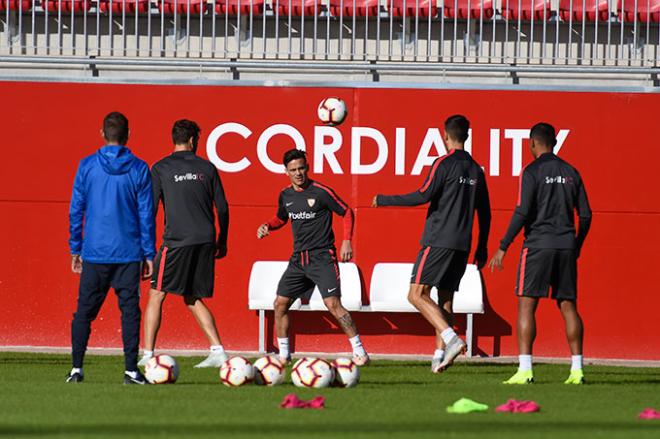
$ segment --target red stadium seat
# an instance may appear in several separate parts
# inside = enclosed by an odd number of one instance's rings
[[[7,9],[11,10],[22,11],[28,11],[32,9],[33,4],[33,0],[0,0],[0,11],[6,11]]]
[[[503,0],[502,7],[502,15],[505,19],[512,20],[531,20],[533,16],[533,20],[548,20],[551,16],[551,0]],[[577,2],[582,0],[573,0]]]
[[[364,16],[377,17],[379,14],[380,4],[380,0],[343,0],[343,9],[341,0],[330,0],[330,10],[333,16],[338,17],[343,13],[344,16],[353,16],[366,17]]]
[[[438,11],[435,0],[388,0],[388,9],[391,14],[397,17],[412,17],[416,16],[423,17],[435,17]],[[415,13],[417,9],[420,13]]]
[[[56,12],[60,9],[64,12],[70,13],[72,12],[80,12],[89,11],[91,7],[91,0],[42,0],[42,6],[44,10],[48,10],[50,14],[51,13]]]
[[[264,8],[264,0],[215,0],[215,10],[217,14],[234,16],[235,15],[248,15],[251,13],[254,15],[259,15],[263,14]]]
[[[99,7],[101,12],[106,13],[112,12],[114,14],[120,14],[124,11],[131,14],[140,13],[147,13],[150,9],[150,0],[99,0]]]
[[[320,14],[322,11],[322,0],[279,0],[279,4],[277,5],[279,16],[288,16],[289,14],[295,16],[309,15],[311,16]],[[276,7],[276,3],[274,0],[272,3],[274,10]]]
[[[637,9],[635,12],[635,0],[618,0],[618,4],[617,8],[625,21],[632,22],[636,20],[638,22],[660,22],[660,0],[637,0]]]
[[[573,21],[580,21],[584,20],[592,22],[596,21],[596,16],[598,16],[598,21],[605,21],[609,19],[608,2],[610,0],[572,0],[572,6],[571,4],[571,0],[560,0],[559,6],[560,12],[560,16],[563,21],[568,21],[572,18]]]
[[[158,0],[158,9],[166,14],[171,15],[175,13],[180,14],[189,14],[187,13],[198,15],[204,12],[204,8],[206,4],[206,0]]]
[[[493,0],[445,0],[444,7],[444,14],[446,18],[473,19],[482,18],[482,10],[483,12],[483,18],[489,19],[494,15]]]

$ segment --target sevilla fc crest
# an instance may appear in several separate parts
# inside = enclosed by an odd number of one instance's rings
[[[315,199],[312,198],[308,198],[307,200],[309,207],[313,207],[315,203]]]

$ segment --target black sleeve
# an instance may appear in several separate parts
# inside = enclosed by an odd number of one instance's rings
[[[155,218],[158,210],[159,203],[163,197],[163,192],[159,174],[156,166],[154,166],[151,171],[152,184],[153,198],[153,206],[154,204],[153,212]]]
[[[217,213],[220,230],[218,236],[217,243],[218,247],[226,247],[228,238],[229,218],[229,212],[228,205],[220,177],[216,169],[213,169],[213,195]]]
[[[525,224],[533,206],[536,194],[536,181],[529,169],[525,169],[520,179],[520,183],[518,203],[514,211],[510,224],[506,233],[500,244],[500,249],[506,251]]]
[[[284,202],[283,199],[283,194],[281,191],[278,198],[278,206],[276,214],[277,218],[286,223],[288,219],[288,214],[285,208]]]
[[[349,208],[347,204],[342,200],[339,197],[333,190],[328,187],[323,186],[321,187],[322,191],[324,204],[333,212],[340,216],[344,216]]]
[[[587,195],[586,190],[580,177],[578,188],[578,197],[576,205],[576,211],[577,211],[579,220],[576,240],[578,255],[580,251],[591,226],[592,214]]]
[[[377,195],[377,206],[415,206],[428,203],[438,191],[442,189],[446,173],[443,166],[439,163],[437,167],[434,163],[424,183],[420,189],[411,193],[403,195]],[[436,161],[442,159],[438,158]]]
[[[487,185],[484,173],[480,169],[477,186],[476,201],[476,207],[479,224],[479,232],[477,250],[485,251],[487,248],[491,222],[491,210]]]

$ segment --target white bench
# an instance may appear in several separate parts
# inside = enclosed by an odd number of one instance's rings
[[[341,302],[348,311],[369,312],[418,312],[407,300],[407,296],[413,264],[405,263],[379,263],[374,266],[370,287],[370,306],[362,306],[361,296],[362,286],[357,266],[353,263],[339,263],[342,295]],[[259,352],[265,352],[265,311],[272,310],[279,281],[287,266],[288,261],[258,261],[253,264],[249,282],[249,309],[259,311]],[[459,291],[454,295],[453,308],[454,313],[467,313],[466,341],[468,346],[467,355],[472,356],[473,322],[473,313],[484,313],[483,296],[483,289],[479,273],[475,265],[468,265],[460,284]],[[300,299],[295,301],[289,309],[297,311],[312,311],[327,310],[316,287],[307,305],[303,305]],[[437,302],[437,292],[434,287],[430,296]]]
[[[258,261],[253,264],[250,276],[249,285],[249,294],[248,309],[259,311],[259,352],[265,352],[265,311],[273,309],[273,304],[276,297],[277,287],[280,279],[287,267],[289,261]],[[353,263],[339,263],[342,296],[341,301],[344,307],[350,311],[361,311],[363,307],[361,298],[362,286],[357,266]],[[313,292],[307,305],[303,305],[300,299],[295,300],[289,309],[297,311],[314,311],[327,310],[317,286]]]
[[[419,312],[408,302],[407,298],[413,265],[409,263],[379,263],[374,266],[370,287],[370,310],[381,312]],[[483,289],[480,275],[476,265],[469,264],[459,286],[459,291],[454,294],[452,306],[454,313],[467,314],[466,331],[467,357],[472,356],[473,336],[473,314],[477,313],[484,314]],[[431,292],[431,298],[438,303],[437,291],[434,287]]]

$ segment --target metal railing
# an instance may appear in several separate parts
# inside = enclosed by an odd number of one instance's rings
[[[443,0],[336,0],[0,0],[0,55],[63,57],[191,58],[227,60],[276,60],[464,63],[520,65],[660,67],[660,0]]]

